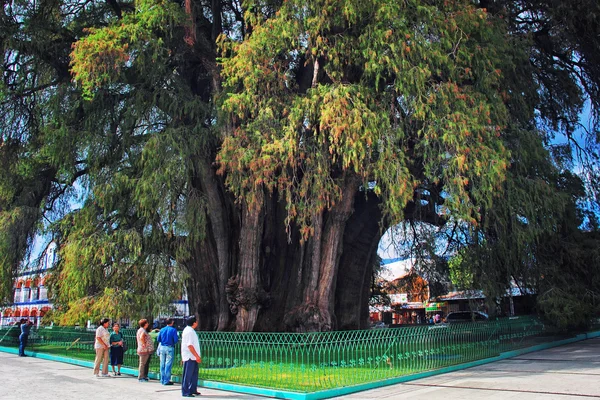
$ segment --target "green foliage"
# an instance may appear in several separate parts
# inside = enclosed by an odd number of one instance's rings
[[[558,186],[560,175],[551,162],[536,133],[519,130],[507,132],[507,142],[511,149],[513,163],[509,171],[501,194],[490,207],[482,208],[482,224],[469,230],[464,240],[469,249],[464,249],[450,262],[454,281],[465,289],[472,288],[483,289],[489,297],[503,296],[513,280],[529,287],[534,284],[538,272],[533,266],[536,262],[534,254],[537,245],[547,233],[555,231],[564,209],[569,199],[567,194],[561,193]]]
[[[137,0],[135,12],[126,14],[122,19],[112,21],[107,27],[97,28],[91,27],[85,29],[90,35],[74,43],[71,55],[71,65],[75,80],[82,85],[84,98],[91,98],[95,89],[106,84],[125,78],[122,74],[125,68],[133,68],[143,73],[157,67],[162,68],[170,55],[165,47],[163,38],[156,33],[169,34],[169,29],[183,21],[183,14],[175,3],[159,0]]]
[[[12,284],[18,271],[17,267],[27,252],[32,240],[31,235],[32,230],[31,225],[37,224],[38,213],[37,209],[25,207],[22,207],[11,210],[12,212],[0,211],[0,279],[3,283],[0,287],[0,304],[6,300],[12,300],[13,288]]]
[[[564,330],[573,329],[581,329],[589,327],[593,319],[596,318],[600,311],[598,303],[598,292],[591,292],[585,291],[581,294],[581,281],[572,286],[566,286],[566,290],[556,287],[551,288],[540,295],[537,302],[540,310],[545,319],[551,322],[552,325]]]
[[[479,215],[473,204],[490,202],[491,194],[504,178],[508,154],[499,138],[502,125],[506,123],[506,113],[499,91],[500,63],[512,50],[498,44],[504,32],[486,13],[459,1],[427,4],[417,1],[395,2],[312,1],[308,3],[289,1],[283,4],[273,18],[252,20],[255,25],[252,35],[239,43],[222,39],[223,52],[233,55],[223,59],[223,73],[229,92],[224,100],[224,107],[238,127],[231,136],[225,138],[219,157],[227,182],[236,195],[252,203],[254,190],[260,187],[278,191],[285,200],[290,222],[297,221],[307,237],[313,216],[327,209],[340,200],[342,179],[347,173],[356,175],[365,183],[376,182],[375,191],[382,199],[386,217],[395,222],[402,220],[404,208],[418,185],[441,184],[447,194],[445,210],[475,223]]]
[[[472,264],[464,262],[462,254],[459,253],[451,258],[449,262],[449,276],[452,284],[460,288],[471,288],[474,286],[473,271],[469,268]]]
[[[117,318],[139,313],[143,315],[153,315],[165,310],[170,301],[181,296],[181,283],[186,276],[172,259],[159,253],[151,235],[146,235],[134,227],[126,230],[118,229],[115,221],[98,214],[99,208],[88,206],[61,222],[61,243],[60,258],[56,268],[49,280],[50,289],[59,312],[53,317],[62,324],[71,324],[108,315]]]
[[[88,189],[83,207],[65,216],[61,215],[51,229],[59,247],[57,268],[50,282],[52,295],[59,308],[53,317],[57,322],[69,323],[107,315],[115,316],[137,313],[149,315],[166,310],[173,299],[180,297],[185,276],[178,259],[189,254],[189,248],[204,237],[206,212],[203,198],[192,185],[196,157],[205,150],[212,133],[205,123],[211,111],[204,101],[193,96],[170,64],[184,45],[182,41],[183,12],[176,4],[167,2],[143,1],[136,3],[134,11],[124,12],[122,18],[95,19],[91,21],[76,20],[85,34],[73,44],[70,62],[71,70],[83,93],[66,92],[63,99],[63,113],[55,124],[43,126],[49,139],[40,150],[50,160],[56,160],[59,168],[69,167],[66,151],[75,148],[76,157],[83,161]]]
[[[549,161],[549,157],[535,134],[520,131],[511,141],[514,163],[509,172],[502,195],[483,214],[483,225],[471,231],[466,241],[467,245],[450,262],[450,271],[452,282],[465,289],[483,289],[489,299],[506,296],[507,289],[516,284],[524,291],[531,291],[538,296],[538,312],[552,324],[562,329],[586,327],[600,311],[597,298],[600,293],[600,283],[593,273],[599,265],[597,232],[581,232],[582,216],[576,204],[585,195],[582,180],[568,172],[560,172]]]
[[[566,211],[561,221],[560,227],[556,233],[547,235],[542,242],[536,255],[541,265],[540,277],[538,285],[538,307],[541,314],[553,324],[561,328],[587,328],[600,313],[600,280],[596,272],[600,266],[600,233],[596,231],[582,232],[578,228],[581,223],[579,216],[574,213],[575,209],[572,205]]]

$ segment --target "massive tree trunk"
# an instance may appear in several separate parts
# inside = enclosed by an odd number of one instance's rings
[[[317,296],[311,300],[316,304],[321,315],[321,330],[329,330],[335,328],[337,323],[334,311],[335,287],[340,257],[343,249],[343,240],[347,222],[353,213],[353,206],[356,192],[360,182],[357,177],[352,176],[346,178],[341,201],[333,207],[328,214],[323,239],[322,252],[320,256],[319,282]]]
[[[378,262],[377,251],[380,239],[387,228],[382,217],[379,199],[372,193],[359,192],[356,196],[354,208],[354,212],[348,221],[344,236],[343,252],[340,258],[335,297],[335,311],[338,323],[337,328],[341,330],[358,329],[364,329],[368,328],[369,318],[368,302],[370,295],[373,266]]]
[[[348,178],[343,189],[343,198],[329,211],[316,216],[313,222],[315,233],[306,241],[302,241],[298,229],[293,227],[288,231],[284,222],[287,212],[275,193],[258,192],[257,201],[251,206],[245,203],[234,206],[231,194],[224,191],[218,191],[221,200],[208,207],[209,226],[206,239],[194,254],[189,285],[190,302],[200,317],[202,329],[212,330],[265,331],[311,331],[361,329],[368,327],[368,305],[373,269],[377,262],[377,250],[379,242],[388,225],[380,209],[380,200],[373,192],[360,190],[357,179]],[[417,216],[422,220],[434,220],[429,208],[411,202],[406,208],[407,218]],[[225,221],[220,228],[214,228],[218,221]]]
[[[315,233],[307,242],[300,241],[297,230],[292,231],[289,242],[283,223],[285,211],[280,204],[267,202],[268,215],[264,220],[264,231],[259,224],[254,226],[250,236],[255,237],[264,232],[260,258],[264,261],[261,275],[252,274],[252,284],[260,280],[261,286],[255,290],[260,296],[260,305],[252,310],[260,310],[254,326],[254,330],[277,330],[314,331],[335,329],[337,325],[335,311],[335,297],[338,267],[343,248],[344,233],[347,223],[353,212],[353,206],[359,182],[355,177],[348,177],[345,182],[342,199],[328,212],[316,216],[313,222]],[[238,314],[237,330],[252,328],[245,320],[249,317]],[[257,251],[256,242],[251,240],[241,247],[241,252],[251,248]],[[370,273],[360,270],[361,278],[370,279]],[[362,281],[359,288],[362,293],[364,285]],[[244,268],[240,261],[240,271]],[[257,258],[254,252],[252,259]]]
[[[213,246],[209,245],[210,240],[206,240],[198,243],[193,250],[189,258],[184,261],[180,261],[186,268],[190,275],[187,286],[188,299],[190,307],[190,312],[199,316],[199,326],[201,330],[213,330],[218,326],[219,316],[217,308],[220,301],[219,296],[218,279],[215,266],[218,265],[217,256]]]
[[[342,199],[330,211],[316,217],[313,222],[315,232],[308,242],[301,244],[298,248],[296,259],[292,266],[296,268],[296,273],[290,276],[289,284],[301,286],[302,290],[301,295],[287,302],[287,310],[283,320],[283,330],[310,331],[332,330],[336,328],[336,318],[334,310],[335,287],[339,261],[343,248],[342,241],[347,222],[353,211],[353,204],[359,181],[354,177],[347,177],[342,192]]]
[[[261,254],[264,211],[264,193],[258,189],[255,194],[255,201],[243,205],[240,236],[240,255],[237,275],[230,280],[228,288],[230,302],[234,305],[237,312],[236,321],[236,331],[249,331],[253,330],[265,297],[265,292],[262,286],[261,273],[262,258]]]
[[[237,219],[215,205],[228,203],[226,199],[214,203],[214,210],[208,197],[210,226],[207,238],[194,260],[195,271],[190,282],[190,298],[206,329],[249,331],[317,331],[337,329],[364,329],[368,323],[368,302],[371,280],[379,241],[385,229],[378,199],[373,193],[359,190],[359,181],[352,176],[345,180],[342,199],[329,211],[316,216],[313,222],[314,235],[303,243],[297,228],[287,231],[284,222],[286,211],[282,202],[278,201],[276,193],[268,195],[260,191],[256,202],[251,206],[245,203],[237,206],[241,210],[241,218]],[[239,232],[239,245],[233,246],[227,230]],[[224,279],[228,281],[225,298],[222,284]],[[236,316],[232,325],[221,321],[231,321],[231,313]],[[227,222],[215,229],[215,225],[222,220]],[[225,300],[229,304],[225,310],[222,305]],[[207,306],[213,300],[214,306]]]
[[[213,240],[207,239],[207,243],[214,245],[218,259],[216,267],[216,292],[217,290],[216,306],[217,320],[216,329],[221,330],[228,328],[231,316],[226,294],[226,286],[232,271],[232,265],[235,259],[233,243],[235,238],[232,237],[235,230],[231,228],[235,219],[231,210],[231,203],[224,193],[223,185],[208,164],[207,160],[201,159],[198,163],[198,172],[208,205],[209,231]]]

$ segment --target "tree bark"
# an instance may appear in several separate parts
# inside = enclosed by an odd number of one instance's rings
[[[263,235],[264,260],[263,277],[264,288],[268,293],[268,297],[262,307],[255,327],[256,331],[279,331],[290,330],[284,321],[298,305],[303,303],[303,298],[306,286],[306,270],[305,261],[309,252],[307,243],[301,243],[299,231],[293,228],[289,234],[289,242],[284,222],[286,212],[284,203],[277,201],[277,196],[271,196],[266,204],[265,227]],[[290,325],[295,326],[292,322]]]
[[[224,193],[223,186],[218,180],[214,172],[210,167],[205,159],[201,159],[197,164],[199,177],[202,184],[208,205],[208,217],[210,222],[208,231],[212,232],[217,255],[215,267],[218,272],[216,285],[218,293],[218,297],[216,298],[218,319],[217,326],[217,330],[225,330],[229,326],[231,314],[227,300],[226,291],[227,283],[232,273],[232,267],[234,259],[232,245],[233,241],[231,232],[236,232],[232,228],[232,212]]]
[[[316,302],[321,313],[322,321],[322,330],[330,330],[336,328],[336,322],[334,310],[335,286],[338,270],[340,257],[343,249],[343,237],[347,222],[353,212],[353,207],[355,196],[360,181],[356,176],[346,177],[341,201],[333,207],[327,218],[327,223],[323,239],[323,251],[321,255],[318,295]]]
[[[223,208],[228,204],[234,209],[230,194],[217,191],[222,198],[219,202],[210,199],[210,194],[206,194],[209,205],[210,222],[207,249],[212,244],[212,252],[205,251],[196,257],[197,271],[193,276],[195,294],[200,290],[212,291],[210,295],[197,296],[198,312],[208,313],[206,319],[216,321],[209,329],[248,331],[319,331],[337,329],[365,329],[368,325],[368,305],[373,269],[377,262],[377,250],[380,238],[388,227],[380,209],[380,201],[373,192],[359,190],[359,180],[350,177],[345,180],[342,199],[329,211],[316,216],[313,222],[314,234],[308,241],[302,243],[298,227],[292,227],[289,233],[285,227],[286,210],[276,193],[259,192],[259,197],[253,206],[242,204],[240,216]],[[229,319],[230,323],[223,323],[221,317],[226,300],[236,320]],[[406,209],[423,219],[429,210],[417,210],[413,204]],[[197,282],[214,279],[214,285]],[[214,310],[206,305],[211,300],[215,302]],[[233,238],[227,229],[240,234]],[[227,280],[225,291],[222,285]]]
[[[266,294],[262,286],[261,275],[261,248],[263,228],[264,206],[264,195],[261,189],[257,189],[255,194],[256,198],[252,204],[244,204],[240,237],[240,250],[239,273],[230,283],[230,292],[235,293],[231,298],[237,306],[236,331],[253,331],[256,323],[261,306],[265,299]]]
[[[186,268],[190,276],[187,286],[188,301],[190,309],[190,313],[198,315],[199,329],[204,330],[213,330],[218,327],[219,315],[217,309],[220,293],[218,287],[218,281],[215,267],[218,263],[214,246],[210,245],[211,240],[207,236],[207,239],[198,243],[194,248],[190,257],[182,263]]]
[[[345,177],[341,200],[328,212],[316,216],[313,223],[314,233],[305,246],[300,246],[297,256],[302,262],[295,265],[297,272],[295,282],[303,286],[303,294],[301,303],[296,302],[287,311],[283,321],[285,330],[304,331],[316,331],[331,330],[336,328],[336,320],[334,306],[336,277],[338,270],[339,261],[343,248],[343,239],[346,223],[353,212],[353,204],[360,180],[355,176]]]

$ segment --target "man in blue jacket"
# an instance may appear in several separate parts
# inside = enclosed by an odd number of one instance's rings
[[[174,355],[175,346],[178,340],[177,330],[173,327],[174,321],[171,317],[166,322],[166,326],[160,330],[157,339],[159,345],[158,350],[158,354],[160,358],[160,380],[162,385],[172,385],[174,384],[170,381]]]

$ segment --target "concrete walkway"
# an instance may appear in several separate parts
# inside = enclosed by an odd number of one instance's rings
[[[425,399],[429,400],[484,399],[502,400],[509,399],[529,400],[534,399],[547,400],[551,399],[564,400],[600,399],[600,337],[546,350],[527,354],[518,357],[460,371],[339,397],[339,399]]]
[[[139,383],[136,377],[123,375],[118,377],[102,378],[94,378],[92,369],[64,363],[40,359],[33,357],[18,357],[17,355],[0,352],[0,400],[32,400],[41,399],[56,400],[164,400],[183,399],[180,385],[164,386],[155,380],[145,383]],[[196,398],[202,399],[219,400],[266,399],[262,397],[202,388],[198,388],[202,395]]]
[[[578,400],[593,398],[600,399],[600,337],[538,352],[461,371],[344,396],[338,399],[414,399],[418,398],[430,400],[479,399],[539,399]],[[163,386],[157,382],[139,383],[135,377],[126,376],[106,378],[96,378],[92,376],[92,369],[30,357],[22,358],[15,355],[0,352],[0,400],[44,399],[82,400],[111,399],[169,400],[182,398],[179,385]],[[237,399],[264,399],[264,397],[200,388],[201,398],[214,400]]]

